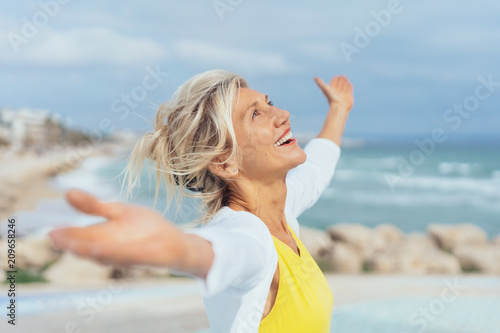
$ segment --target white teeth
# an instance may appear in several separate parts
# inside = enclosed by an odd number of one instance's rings
[[[292,137],[292,133],[290,130],[284,137],[279,140],[273,145],[278,146],[279,146],[285,142],[290,139],[292,139],[293,135]]]

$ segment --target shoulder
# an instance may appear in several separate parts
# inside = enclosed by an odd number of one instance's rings
[[[313,138],[305,145],[304,150],[307,152],[318,152],[324,154],[326,149],[329,152],[334,153],[334,155],[340,154],[341,153],[341,149],[336,143],[331,140],[324,138]]]
[[[215,233],[236,239],[250,241],[256,241],[266,249],[273,245],[272,237],[267,227],[262,220],[255,215],[251,213],[243,211],[235,211],[226,206],[220,209],[217,213],[207,224],[203,225],[199,228],[191,229],[192,231],[197,230],[202,233]]]
[[[214,255],[213,262],[205,282],[201,283],[204,297],[210,297],[222,291],[230,295],[241,295],[249,291],[272,275],[277,259],[271,234],[265,224],[256,216],[247,212],[237,212],[224,207],[206,224],[196,228],[192,228],[184,232],[196,234],[211,242]]]

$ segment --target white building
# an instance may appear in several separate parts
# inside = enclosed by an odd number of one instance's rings
[[[52,115],[46,110],[24,108],[19,110],[4,109],[0,110],[0,143],[9,145],[12,151],[17,152],[27,149],[46,150],[48,142],[55,141],[61,135],[60,116],[56,114]]]

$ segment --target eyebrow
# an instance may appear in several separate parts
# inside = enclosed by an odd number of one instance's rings
[[[249,110],[255,107],[258,103],[258,101],[254,101],[250,106],[248,106],[245,112],[243,112],[240,118],[241,119],[245,118],[246,114],[247,116],[248,110]],[[266,101],[267,103],[269,100],[269,96],[267,95],[265,95]]]

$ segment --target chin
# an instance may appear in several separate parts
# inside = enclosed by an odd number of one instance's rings
[[[305,153],[305,152],[302,151],[302,157],[299,164],[298,165],[305,163],[307,159],[307,157]]]
[[[299,150],[298,148],[295,154],[294,152],[294,156],[292,164],[292,169],[304,163],[306,163],[305,162],[307,158],[306,154],[299,146]]]

